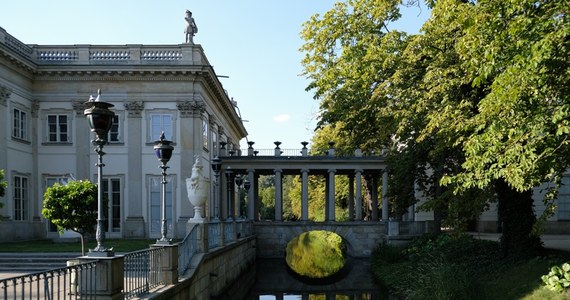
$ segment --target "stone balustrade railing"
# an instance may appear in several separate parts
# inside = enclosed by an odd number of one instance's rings
[[[200,45],[185,44],[173,45],[29,45],[20,41],[8,33],[0,26],[0,44],[35,63],[39,65],[61,64],[78,65],[125,64],[125,65],[164,64],[175,64],[186,65],[190,64],[205,65],[209,65]]]

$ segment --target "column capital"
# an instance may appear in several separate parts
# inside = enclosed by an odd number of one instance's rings
[[[128,117],[139,118],[141,117],[141,114],[144,109],[144,102],[142,101],[129,101],[124,103],[123,107],[127,110],[128,114]]]
[[[335,169],[328,169],[327,172],[330,173],[336,173],[337,170]]]
[[[274,169],[274,171],[273,169],[274,173],[281,173],[284,171],[281,169]]]
[[[301,173],[309,173],[310,171],[310,169],[304,169],[306,168],[302,169],[301,168]]]
[[[181,118],[197,117],[201,116],[205,111],[206,113],[206,106],[204,102],[202,101],[198,101],[195,100],[191,101],[182,101],[177,103],[176,105],[180,113]]]
[[[75,111],[76,116],[81,117],[85,116],[84,115],[85,105],[85,101],[83,101],[73,100],[72,103],[73,110]]]
[[[354,171],[356,174],[359,173],[363,173],[363,169],[355,169]]]
[[[5,106],[7,105],[7,100],[10,96],[12,92],[12,90],[5,86],[0,86],[0,105]]]

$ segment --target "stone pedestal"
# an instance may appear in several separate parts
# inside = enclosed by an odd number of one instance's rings
[[[164,280],[165,285],[175,284],[178,283],[178,244],[167,245],[159,244],[161,245],[156,244],[149,247],[154,248],[165,248],[165,253],[162,257],[160,263],[161,276]]]
[[[95,289],[92,294],[87,295],[88,299],[90,297],[95,299],[108,300],[116,300],[123,299],[123,295],[122,291],[124,286],[124,256],[117,256],[101,258],[93,258],[84,256],[79,258],[79,260],[84,262],[91,261],[95,259],[97,260],[96,273],[94,280],[95,280]]]

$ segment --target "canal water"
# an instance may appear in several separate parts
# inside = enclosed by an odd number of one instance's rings
[[[286,264],[284,259],[258,259],[253,267],[245,272],[222,296],[216,299],[271,300],[290,300],[297,299],[301,300],[316,299],[345,299],[349,300],[370,299],[393,299],[375,283],[371,275],[369,259],[351,259],[344,273],[331,282],[314,281],[308,282],[291,273]]]

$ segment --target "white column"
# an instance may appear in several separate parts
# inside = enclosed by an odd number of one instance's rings
[[[355,175],[352,174],[348,175],[348,177],[349,181],[348,185],[349,189],[348,194],[348,205],[349,217],[349,221],[353,221],[354,219],[354,208],[355,204],[354,193],[354,176]]]
[[[336,170],[334,169],[329,169],[328,172],[328,195],[327,204],[329,209],[328,210],[328,215],[326,219],[329,221],[335,221],[335,174]]]
[[[247,179],[250,183],[250,187],[248,191],[247,192],[248,196],[247,211],[247,217],[250,221],[255,219],[255,201],[256,187],[254,183],[255,174],[255,170],[253,169],[249,169],[247,170],[248,174]]]
[[[308,174],[309,170],[307,169],[303,169],[301,170],[302,176],[302,192],[301,213],[301,220],[304,221],[308,221]]]
[[[389,215],[389,206],[387,193],[388,191],[388,172],[385,168],[385,170],[383,170],[382,181],[382,220],[384,221],[388,221]]]
[[[282,200],[282,170],[280,169],[276,169],[274,170],[275,178],[274,176],[275,184],[275,221],[282,221],[282,207],[283,209]]]
[[[355,171],[355,183],[356,187],[355,202],[355,218],[358,222],[362,220],[362,174],[363,170],[359,169],[358,169],[356,170]]]

